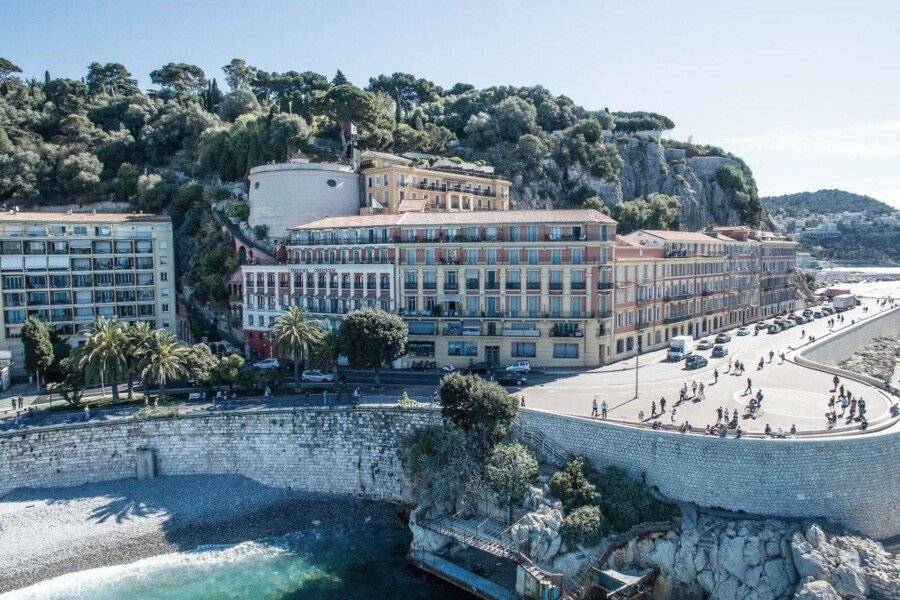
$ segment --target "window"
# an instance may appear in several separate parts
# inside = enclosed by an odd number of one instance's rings
[[[161,311],[164,312],[169,312],[169,304],[165,303],[164,302],[161,306]]]
[[[467,264],[478,264],[478,249],[467,249]]]
[[[411,265],[416,264],[416,251],[413,249],[406,249],[406,263]]]
[[[538,241],[539,230],[539,226],[527,226],[527,241]]]
[[[571,252],[571,260],[572,264],[583,264],[583,248],[573,248]]]
[[[539,250],[535,249],[528,249],[528,264],[539,264]]]
[[[497,263],[497,249],[491,249],[486,250],[486,256],[487,264],[493,265]]]
[[[513,241],[520,241],[520,228],[517,226],[513,226],[509,228],[510,234],[510,240]]]
[[[519,264],[520,260],[520,256],[519,249],[515,248],[508,251],[509,261],[510,264]]]
[[[448,355],[453,356],[467,356],[474,357],[478,355],[477,347],[477,343],[461,341],[450,341],[448,344]]]
[[[578,358],[579,355],[578,350],[580,345],[573,343],[555,343],[553,350],[553,358]]]
[[[407,312],[415,312],[417,309],[417,298],[414,296],[407,296],[405,300],[405,304]]]
[[[167,281],[167,272],[164,271],[160,273],[160,281]]]
[[[511,356],[515,358],[532,358],[536,357],[536,343],[532,342],[516,342],[512,344]]]

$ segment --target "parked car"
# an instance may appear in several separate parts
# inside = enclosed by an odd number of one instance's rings
[[[817,310],[813,312],[813,318],[817,318],[815,319],[821,318],[825,316],[824,313],[819,310]]]
[[[725,345],[721,344],[717,344],[713,349],[711,355],[714,357],[723,357],[727,355],[729,351]]]
[[[713,344],[707,337],[698,341],[696,348],[698,350],[706,350],[712,348]]]
[[[774,323],[768,326],[768,333],[771,334],[779,333],[783,329],[777,324]]]
[[[756,331],[760,330],[764,330],[768,328],[772,324],[767,321],[760,321],[755,324]]]
[[[506,367],[506,371],[518,373],[530,373],[530,365],[529,361],[525,360],[518,360],[511,363]]]
[[[720,333],[716,336],[715,341],[717,344],[721,344],[726,343],[731,341],[731,337],[729,334],[725,333]]]
[[[813,313],[812,309],[806,309],[802,311],[803,316],[807,317],[808,318],[812,317]]]
[[[500,384],[506,386],[523,386],[527,380],[525,376],[518,372],[505,370],[499,373],[492,379]]]
[[[455,371],[457,369],[452,365],[448,364],[441,366],[440,370],[445,373],[450,373]]]
[[[483,361],[481,362],[474,363],[463,370],[464,372],[470,374],[475,374],[484,375],[492,373],[495,369],[495,365],[492,363]]]
[[[280,368],[280,363],[278,358],[272,357],[257,362],[253,364],[254,368],[265,370],[272,369],[276,369]]]
[[[685,360],[685,367],[688,369],[693,369],[700,368],[704,367],[708,365],[708,360],[704,357],[700,355],[689,355]]]
[[[745,336],[750,334],[749,328],[745,327],[741,327],[737,330],[736,335],[741,336]]]
[[[302,382],[310,382],[314,383],[333,382],[334,380],[334,374],[328,373],[318,370],[307,370],[302,372],[301,379]]]

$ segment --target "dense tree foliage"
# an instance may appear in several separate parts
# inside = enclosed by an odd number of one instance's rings
[[[379,384],[379,373],[384,364],[395,360],[405,353],[408,339],[408,330],[404,321],[398,316],[379,309],[368,308],[349,312],[341,323],[339,333],[341,339],[340,345],[346,352],[351,365],[373,369],[375,373],[375,382]]]
[[[49,330],[47,325],[34,316],[29,316],[23,325],[21,334],[24,353],[25,368],[36,376],[39,385],[43,374],[53,363],[54,357],[53,346],[51,342]]]
[[[612,214],[618,223],[617,231],[621,233],[628,233],[638,229],[677,229],[681,214],[680,201],[677,197],[656,193],[651,193],[646,196],[627,201],[622,201],[614,207]]]
[[[492,381],[487,381],[476,375],[463,375],[459,373],[452,373],[443,378],[439,388],[443,415],[465,431],[480,430],[490,439],[495,439],[506,433],[508,427],[518,412],[518,405],[515,399],[500,385]]]

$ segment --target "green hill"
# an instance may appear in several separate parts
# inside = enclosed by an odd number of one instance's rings
[[[871,197],[834,189],[825,189],[814,192],[805,192],[776,196],[762,197],[762,201],[766,209],[772,213],[794,216],[805,214],[829,214],[847,212],[890,213],[894,210],[888,205]]]

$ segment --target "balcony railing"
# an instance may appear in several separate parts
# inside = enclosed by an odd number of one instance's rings
[[[600,290],[609,290],[613,289],[614,285],[614,282],[610,282],[598,281],[597,284],[597,289]]]

